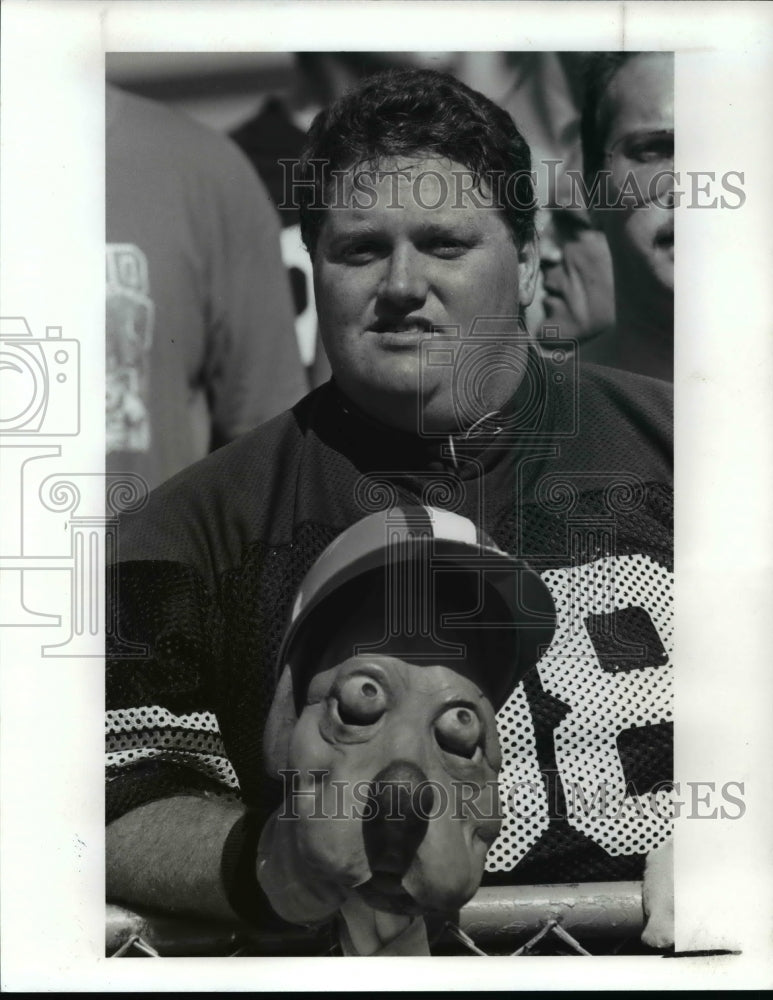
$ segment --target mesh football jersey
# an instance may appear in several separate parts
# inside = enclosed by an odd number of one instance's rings
[[[453,509],[481,526],[501,548],[526,560],[543,577],[555,601],[559,623],[553,642],[497,715],[503,754],[501,790],[505,822],[487,860],[486,882],[497,883],[577,882],[639,877],[645,852],[663,841],[670,831],[672,570],[671,387],[653,379],[594,366],[574,371],[561,351],[549,358],[532,357],[527,376],[506,410],[482,420],[469,434],[452,438],[409,435],[386,428],[357,411],[329,382],[288,412],[212,455],[152,492],[145,508],[124,518],[119,527],[119,558],[109,575],[107,715],[107,811],[109,820],[148,800],[184,791],[239,795],[253,809],[266,815],[280,803],[281,787],[265,776],[261,738],[277,677],[276,659],[296,590],[315,558],[344,528],[371,512],[403,501]]]

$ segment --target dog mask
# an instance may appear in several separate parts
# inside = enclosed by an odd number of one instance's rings
[[[379,912],[408,916],[456,910],[472,897],[481,881],[486,855],[501,826],[497,778],[502,765],[494,713],[524,670],[525,657],[512,628],[448,628],[436,617],[429,632],[385,629],[384,573],[371,573],[337,589],[304,627],[304,641],[282,673],[265,733],[264,748],[270,771],[284,774],[287,797],[284,808],[274,815],[261,841],[259,877],[276,911],[290,922],[311,923],[332,915],[352,895]],[[460,599],[459,581],[434,591],[438,608],[458,614],[481,604],[477,588]],[[501,600],[489,595],[485,602],[501,626],[509,611]],[[552,602],[545,607],[552,631]]]
[[[309,687],[305,705],[287,741],[283,767],[290,772],[287,784],[291,788],[280,823],[293,824],[296,848],[305,866],[318,880],[356,891],[375,909],[408,914],[455,909],[472,896],[479,885],[487,852],[502,826],[496,783],[501,761],[494,714],[490,701],[470,678],[442,664],[419,665],[394,656],[353,656],[316,674]]]

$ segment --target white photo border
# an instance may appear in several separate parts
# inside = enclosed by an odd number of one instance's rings
[[[741,820],[679,820],[676,847],[677,950],[728,948],[742,954],[706,958],[594,957],[579,963],[562,958],[492,959],[484,966],[464,959],[406,959],[383,966],[349,964],[344,980],[329,959],[179,959],[157,963],[117,962],[104,958],[102,747],[103,678],[100,657],[44,660],[37,629],[3,629],[2,710],[2,988],[8,990],[163,990],[374,989],[374,983],[410,989],[651,988],[759,988],[773,981],[773,816],[768,768],[773,757],[770,654],[772,465],[769,431],[773,423],[773,352],[771,346],[773,235],[769,171],[773,158],[768,96],[773,92],[773,7],[769,3],[639,2],[312,2],[196,2],[6,2],[3,6],[2,95],[2,315],[24,316],[36,337],[55,325],[81,346],[82,432],[61,445],[62,472],[84,475],[104,470],[104,55],[105,51],[390,50],[672,50],[676,52],[677,154],[682,170],[743,171],[745,203],[739,210],[677,210],[676,307],[676,777],[684,781],[744,781],[746,813]],[[39,583],[54,603],[61,602],[61,570]],[[89,502],[97,502],[101,487],[95,475]]]

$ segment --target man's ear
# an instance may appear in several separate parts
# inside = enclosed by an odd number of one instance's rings
[[[278,776],[279,771],[287,768],[289,764],[289,750],[292,734],[297,721],[294,699],[292,675],[289,665],[284,668],[277,686],[269,713],[263,737],[263,748],[267,771],[271,776]]]
[[[539,267],[539,252],[536,234],[528,239],[523,240],[518,248],[519,268],[519,303],[522,308],[529,306],[534,298]]]

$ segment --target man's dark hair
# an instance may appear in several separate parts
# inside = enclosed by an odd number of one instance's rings
[[[534,235],[535,200],[531,172],[531,153],[509,113],[449,75],[430,70],[403,69],[385,71],[369,78],[316,116],[311,126],[300,162],[299,190],[301,237],[313,258],[325,208],[325,180],[329,171],[345,171],[361,163],[372,163],[382,158],[417,154],[449,158],[472,171],[478,185],[489,179],[496,202],[503,210],[518,247]]]
[[[581,122],[581,138],[583,158],[583,170],[587,183],[591,183],[604,164],[604,152],[607,122],[599,114],[600,104],[614,76],[626,62],[641,53],[635,52],[606,52],[589,54],[584,69],[584,97]]]

